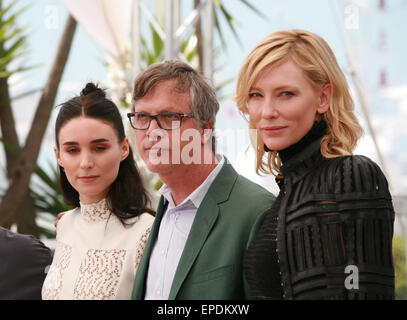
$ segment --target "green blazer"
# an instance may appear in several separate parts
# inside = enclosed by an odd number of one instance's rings
[[[225,163],[212,184],[198,209],[177,268],[169,295],[169,300],[178,299],[201,299],[205,300],[214,299],[249,299],[248,287],[245,282],[243,267],[243,259],[245,251],[261,225],[265,215],[270,209],[275,199],[273,195],[263,188],[238,174],[225,158]],[[160,223],[165,211],[163,197],[161,197],[152,229],[137,271],[132,295],[132,299],[144,299],[146,287],[146,281],[151,253],[158,235]]]

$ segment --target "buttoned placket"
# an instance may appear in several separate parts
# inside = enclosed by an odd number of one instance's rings
[[[166,226],[167,228],[166,232],[164,232],[165,238],[160,241],[159,255],[162,260],[162,275],[161,277],[162,281],[156,289],[155,292],[157,298],[161,297],[164,291],[165,273],[166,272],[165,267],[167,265],[168,253],[168,247],[171,241],[170,240],[174,233],[175,225],[179,215],[176,211],[177,207],[173,207],[168,210],[165,216],[167,220]]]

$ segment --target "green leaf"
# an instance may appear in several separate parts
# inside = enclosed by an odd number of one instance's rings
[[[186,55],[186,59],[189,63],[190,62],[195,58],[198,56],[198,50],[196,46],[195,48],[188,53]]]
[[[39,213],[46,213],[55,217],[59,213],[73,208],[65,204],[63,200],[61,189],[59,183],[59,175],[56,169],[54,164],[50,161],[48,161],[48,173],[43,166],[38,165],[35,172],[39,180],[31,183],[30,188],[30,193],[33,198],[35,202],[36,211]]]
[[[238,22],[233,18],[222,4],[219,7],[224,17],[236,40],[241,47],[242,47],[242,44],[235,28],[234,25],[234,24]]]
[[[17,11],[8,18],[5,20],[3,20],[3,17],[7,14],[10,9],[14,7],[18,0],[13,0],[7,8],[0,10],[0,28],[3,22],[4,22],[9,25],[11,24],[14,24],[15,19],[19,16],[31,6],[29,5],[27,5],[23,7]]]
[[[35,172],[44,184],[53,189],[58,190],[59,188],[59,184],[57,179],[54,178],[56,177],[52,177],[46,173],[46,172],[41,166],[37,165]]]
[[[157,59],[161,54],[162,52],[164,47],[164,43],[163,41],[154,28],[150,25],[150,27],[152,31],[153,44],[154,50],[154,55]]]
[[[254,12],[259,16],[264,19],[267,19],[267,17],[258,9],[251,4],[246,0],[240,0],[240,1]]]
[[[19,67],[9,71],[6,71],[3,73],[8,75],[5,77],[8,77],[12,75],[12,74],[24,72],[32,69],[36,67]],[[2,73],[3,72],[0,72],[0,76]]]
[[[24,33],[24,29],[22,28],[17,28],[13,30],[8,34],[7,34],[6,30],[2,29],[0,29],[0,46],[3,46],[5,42],[20,35]]]
[[[4,71],[0,71],[0,78],[7,78],[12,75],[12,73]]]
[[[14,24],[17,17],[16,15],[12,15],[5,20],[0,20],[0,28],[5,30],[6,32],[11,29]]]
[[[16,8],[17,0],[13,0],[6,8],[0,8],[0,78],[6,78],[17,72],[21,72],[32,68],[22,67],[18,67],[13,70],[7,70],[7,68],[10,63],[27,54],[26,45],[26,37],[24,34],[25,28],[15,26],[17,19],[29,6],[28,5],[16,10],[16,11],[12,13],[10,12]]]
[[[4,16],[8,13],[11,8],[15,6],[18,0],[13,0],[8,6],[0,10],[0,20],[2,20]],[[0,3],[0,8],[2,7],[2,3]]]
[[[49,239],[52,239],[56,237],[53,230],[50,230],[38,225],[33,225],[35,226],[32,226],[33,231],[44,236]]]
[[[223,36],[222,30],[220,26],[217,12],[215,11],[214,19],[215,21],[215,27],[218,33],[222,47],[223,48],[226,50],[227,46],[226,47],[226,42]]]
[[[10,45],[9,49],[5,49],[5,56],[13,56],[14,53],[18,50],[24,47],[25,44],[26,46],[26,40],[25,36],[22,36],[15,40],[13,44]]]
[[[7,49],[3,50],[2,54],[0,57],[0,70],[2,71],[6,71],[7,66],[11,63],[10,62],[22,56],[26,53],[23,49],[25,45],[25,37],[21,37],[15,41],[11,46],[9,49]]]
[[[242,44],[237,32],[235,26],[238,22],[229,12],[220,0],[214,0],[215,10],[215,27],[219,36],[223,49],[227,50],[227,46],[223,35],[223,31],[221,26],[219,22],[219,17],[221,16],[225,19],[227,24],[232,32],[233,36],[238,43],[241,48]],[[262,18],[266,18],[266,16],[258,9],[247,0],[238,0],[243,4]]]

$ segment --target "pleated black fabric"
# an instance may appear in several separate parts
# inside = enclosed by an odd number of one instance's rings
[[[244,263],[246,276],[253,299],[394,299],[394,271],[392,255],[392,242],[394,218],[394,210],[386,179],[378,165],[365,156],[345,156],[327,159],[320,154],[320,140],[326,129],[324,122],[318,122],[300,142],[281,152],[283,179],[276,179],[281,191],[271,211],[266,217],[258,233],[246,253]]]

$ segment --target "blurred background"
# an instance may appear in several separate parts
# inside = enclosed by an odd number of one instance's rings
[[[407,299],[405,260],[406,256],[407,196],[407,67],[405,60],[407,49],[404,32],[407,28],[407,1],[402,0],[121,0],[0,0],[0,220],[0,225],[14,231],[35,235],[52,248],[54,244],[54,223],[56,214],[69,208],[63,202],[58,184],[53,148],[55,139],[53,129],[58,104],[77,95],[88,81],[98,82],[118,105],[124,116],[131,102],[132,83],[137,74],[151,64],[169,58],[179,58],[188,62],[210,79],[216,88],[221,105],[216,124],[219,152],[224,153],[240,173],[276,194],[278,189],[272,176],[260,177],[254,172],[254,155],[249,143],[247,120],[239,114],[232,100],[239,70],[248,53],[267,35],[279,29],[301,28],[319,34],[330,44],[349,82],[356,105],[357,114],[365,132],[355,152],[369,157],[379,164],[388,179],[396,211],[395,235],[393,245],[398,299]],[[142,162],[137,160],[155,202],[155,191],[160,185],[160,180],[145,169]]]

